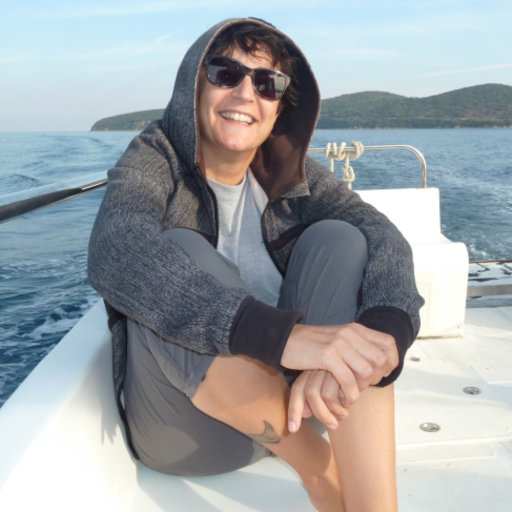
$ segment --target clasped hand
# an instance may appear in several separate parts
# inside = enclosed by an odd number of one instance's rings
[[[298,324],[292,329],[280,362],[286,368],[304,370],[292,385],[288,410],[288,427],[291,433],[299,429],[303,417],[309,417],[313,415],[330,429],[336,429],[340,420],[348,416],[348,409],[358,398],[360,393],[370,386],[378,383],[384,377],[390,374],[398,364],[398,353],[394,337],[356,323],[335,326],[314,326]]]

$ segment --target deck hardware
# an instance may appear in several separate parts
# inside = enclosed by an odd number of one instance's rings
[[[420,425],[420,429],[426,432],[437,432],[441,430],[441,427],[437,424],[429,422],[425,422]]]
[[[0,196],[0,222],[34,210],[38,208],[56,203],[83,193],[105,187],[108,181],[106,172],[101,172],[93,175],[41,186]],[[400,150],[406,150],[414,154],[419,162],[421,170],[421,188],[427,188],[427,165],[423,154],[416,148],[406,145],[386,145],[364,146],[360,143],[353,143],[348,146],[344,143],[339,144],[330,143],[323,147],[308,147],[308,153],[323,153],[330,161],[331,169],[334,173],[334,160],[338,157],[345,159],[349,168],[349,160],[354,160],[365,151]]]
[[[421,170],[421,188],[427,188],[427,165],[423,154],[417,149],[411,146],[403,145],[381,145],[358,147],[357,144],[353,145],[347,145],[342,142],[340,146],[336,145],[336,149],[334,152],[334,143],[330,143],[325,148],[317,147],[309,147],[308,152],[311,153],[321,153],[330,159],[330,166],[332,171],[334,172],[334,160],[341,146],[343,152],[350,155],[350,159],[354,160],[357,154],[362,155],[362,150],[366,151],[389,150],[407,150],[415,155],[419,162]]]
[[[472,395],[476,395],[481,393],[481,389],[477,387],[471,386],[467,386],[469,387],[464,387],[463,390],[464,393]]]

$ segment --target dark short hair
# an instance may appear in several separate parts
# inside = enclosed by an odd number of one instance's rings
[[[255,22],[248,21],[229,26],[216,37],[209,49],[207,55],[228,55],[236,47],[248,54],[254,54],[260,51],[268,53],[271,58],[273,67],[279,66],[280,70],[292,79],[281,101],[284,109],[297,107],[299,93],[294,78],[294,73],[297,59],[294,55],[292,44],[269,26],[265,26]]]

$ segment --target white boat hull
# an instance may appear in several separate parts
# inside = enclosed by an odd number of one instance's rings
[[[278,459],[268,458],[242,470],[214,477],[182,478],[156,473],[132,458],[126,447],[115,406],[111,382],[110,343],[103,306],[100,301],[39,365],[0,410],[0,510],[4,511],[146,511],[312,511],[307,495],[293,471]],[[512,307],[469,310],[465,338],[418,340],[410,351],[404,372],[397,385],[398,486],[401,508],[409,512],[476,511],[509,512],[512,501],[512,343]],[[437,432],[425,432],[418,427],[425,422],[437,423],[442,428]],[[469,385],[481,389],[479,395],[467,395],[461,390]]]
[[[398,482],[399,500],[403,511],[411,512],[510,512],[512,508],[512,307],[466,309],[467,253],[464,245],[450,242],[440,233],[439,194],[435,189],[371,191],[363,194],[395,222],[412,245],[418,285],[427,302],[421,313],[424,326],[420,334],[432,337],[416,341],[408,354],[403,374],[396,384]],[[313,510],[306,493],[293,471],[277,458],[268,458],[242,470],[218,476],[195,478],[181,478],[154,472],[132,458],[126,446],[115,404],[112,383],[110,337],[103,305],[100,301],[64,338],[30,375],[0,410],[0,511],[15,512],[37,511],[66,512],[71,511],[227,511],[297,512]],[[424,423],[437,424],[441,429],[430,433],[419,428]],[[468,395],[462,390],[468,387],[479,388],[480,394]]]

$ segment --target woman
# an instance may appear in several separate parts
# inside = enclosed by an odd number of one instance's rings
[[[304,56],[292,41],[269,24],[257,19],[234,19],[219,23],[200,37],[187,52],[176,78],[174,93],[162,119],[136,137],[109,175],[109,185],[90,238],[89,279],[105,300],[113,337],[114,381],[117,399],[133,453],[153,469],[180,475],[205,475],[237,469],[273,452],[297,470],[317,510],[396,510],[393,405],[393,382],[401,371],[404,355],[419,330],[419,308],[423,304],[415,286],[410,248],[396,228],[306,154],[320,108],[317,84]],[[314,415],[327,426],[330,443],[301,418]]]

